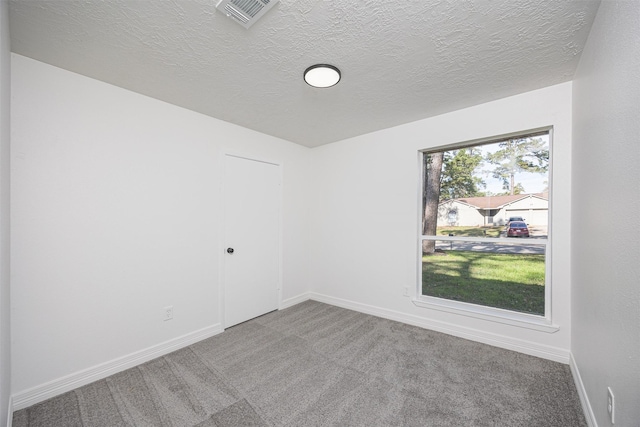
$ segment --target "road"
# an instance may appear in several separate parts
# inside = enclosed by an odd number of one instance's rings
[[[528,239],[534,240],[536,238],[510,238],[505,240],[505,244],[474,242],[456,242],[436,241],[436,249],[447,250],[458,250],[484,252],[514,254],[544,254],[544,246],[527,244]]]

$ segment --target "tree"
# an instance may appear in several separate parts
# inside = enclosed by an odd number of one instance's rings
[[[511,195],[516,194],[515,174],[520,172],[544,173],[548,170],[549,160],[549,151],[545,144],[541,138],[524,137],[511,139],[499,143],[500,148],[497,152],[487,154],[485,160],[489,163],[495,165],[493,172],[493,177],[503,181],[503,188],[508,191]]]
[[[478,188],[485,185],[481,178],[474,176],[474,172],[484,160],[476,147],[428,154],[423,156],[424,166],[423,204],[424,208],[423,223],[423,235],[436,235],[439,203],[444,200],[481,195]],[[423,253],[433,253],[435,249],[435,240],[423,240]]]
[[[522,184],[520,183],[516,183],[513,189],[513,194],[515,195],[524,194],[525,192],[525,190]]]
[[[435,235],[437,227],[438,206],[439,202],[443,158],[444,152],[437,152],[439,153],[423,154],[424,183],[423,188],[423,203],[424,209],[423,224],[423,235]],[[435,241],[431,240],[423,240],[423,253],[431,253],[435,252]]]
[[[522,184],[520,183],[516,183],[513,189],[513,194],[510,193],[512,192],[508,189],[510,188],[504,188],[509,191],[507,191],[493,194],[489,194],[492,196],[497,196],[514,195],[525,194],[526,192]]]
[[[441,178],[440,201],[466,197],[474,197],[483,195],[478,188],[485,186],[485,182],[478,176],[474,176],[475,171],[482,163],[483,159],[479,149],[473,147],[464,149],[448,151],[444,153],[443,164],[443,168]]]

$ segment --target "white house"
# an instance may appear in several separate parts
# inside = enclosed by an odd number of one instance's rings
[[[539,193],[537,194],[527,194],[496,196],[474,197],[446,200],[439,204],[438,226],[476,226],[505,225],[510,217],[521,216],[529,225],[548,226],[549,207],[548,193]]]

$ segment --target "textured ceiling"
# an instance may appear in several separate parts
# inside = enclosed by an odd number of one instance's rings
[[[216,0],[13,0],[10,4],[11,51],[84,75],[261,132],[312,147],[566,81],[571,80],[600,1],[585,0],[428,0],[410,1],[354,0],[282,0],[247,31],[215,9]],[[330,89],[314,89],[303,81],[302,72],[313,63],[330,63],[342,69],[342,81]]]

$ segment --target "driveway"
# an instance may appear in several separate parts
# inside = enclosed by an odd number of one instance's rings
[[[547,232],[548,226],[528,225],[530,236],[533,238],[547,238]],[[505,237],[506,239],[506,231],[504,230],[500,232],[499,237]]]

